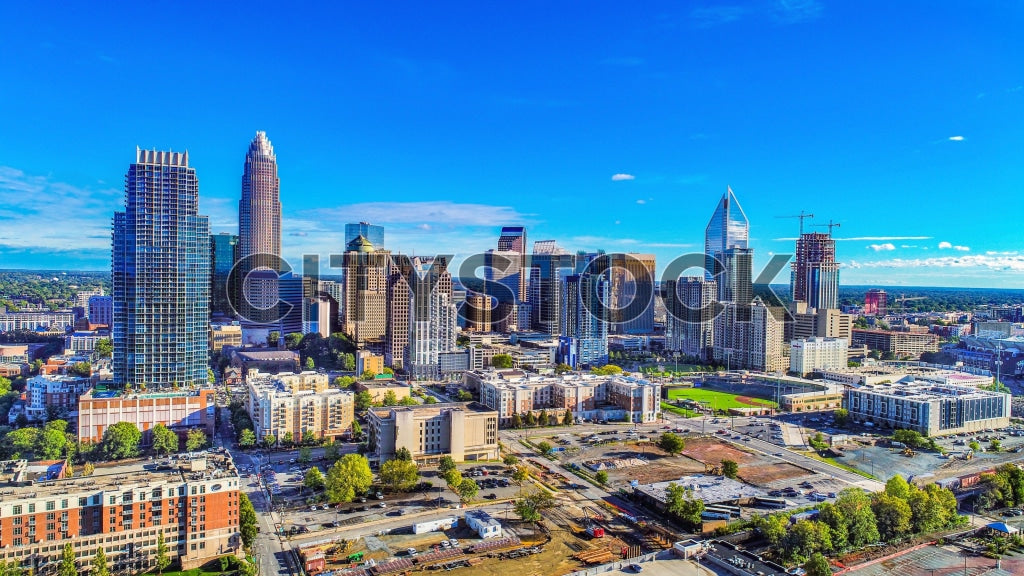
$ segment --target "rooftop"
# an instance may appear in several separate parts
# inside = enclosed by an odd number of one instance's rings
[[[29,462],[22,460],[0,462],[0,502],[9,502],[21,499],[73,494],[80,491],[99,492],[105,490],[123,490],[133,487],[178,482],[237,477],[237,470],[229,454],[215,450],[178,455],[163,459],[146,459],[97,464],[92,475],[60,479],[53,479],[53,462]]]
[[[926,383],[898,383],[894,384],[883,384],[865,385],[855,391],[869,392],[879,396],[920,401],[947,398],[972,399],[989,398],[1009,395],[1004,393],[988,391],[969,387],[941,385]]]
[[[450,402],[448,403],[441,403],[406,406],[379,407],[371,409],[371,412],[379,418],[385,419],[390,417],[392,412],[402,412],[409,411],[425,413],[439,413],[452,410],[459,410],[480,413],[496,412],[492,409],[484,405],[477,402]]]
[[[637,486],[633,489],[663,503],[666,502],[666,490],[671,483],[683,486],[692,490],[692,496],[703,501],[707,504],[729,502],[744,498],[749,498],[766,495],[763,491],[739,481],[717,476],[700,475],[686,476],[682,477],[677,480]]]

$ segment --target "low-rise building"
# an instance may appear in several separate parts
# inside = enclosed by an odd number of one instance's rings
[[[958,367],[916,362],[883,362],[854,367],[846,367],[834,370],[823,370],[819,373],[825,381],[844,385],[857,386],[887,383],[909,383],[916,382],[946,385],[974,387],[991,384],[993,376],[988,370],[969,367]]]
[[[241,369],[243,375],[254,369],[264,373],[274,374],[299,372],[300,368],[300,354],[287,350],[247,349],[241,349],[232,352],[232,365]]]
[[[271,375],[251,371],[246,378],[248,389],[248,412],[255,426],[255,434],[259,440],[271,435],[281,442],[290,437],[296,443],[310,434],[317,439],[338,437],[350,434],[354,417],[354,396],[352,392],[330,387],[328,375],[309,371],[296,374]]]
[[[936,334],[881,330],[852,329],[852,346],[865,345],[870,349],[893,354],[897,358],[913,357],[918,358],[925,352],[937,352],[939,348],[939,338]]]
[[[780,397],[780,408],[785,411],[798,412],[825,410],[841,408],[844,397],[844,387],[833,384],[829,384],[817,390],[785,394]]]
[[[232,348],[241,348],[243,342],[241,325],[236,321],[231,323],[216,323],[210,325],[209,345],[212,352],[221,352],[225,347]]]
[[[543,376],[512,370],[467,371],[464,379],[468,388],[479,390],[481,403],[497,411],[503,425],[509,424],[514,414],[523,414],[546,410],[560,417],[568,409],[575,418],[614,420],[628,419],[633,422],[654,422],[660,415],[661,383],[623,375],[605,376],[577,373]]]
[[[24,408],[24,413],[28,420],[33,422],[47,420],[50,413],[55,413],[64,419],[73,418],[77,416],[79,398],[93,387],[95,383],[94,378],[90,377],[66,376],[57,375],[51,376],[40,375],[29,379],[26,385],[26,402]]]
[[[481,539],[497,538],[502,536],[502,528],[500,522],[489,515],[486,511],[480,510],[470,510],[465,513],[466,523],[470,529],[475,530]]]
[[[64,346],[65,354],[92,354],[98,341],[111,338],[108,330],[90,330],[88,331],[76,331],[64,337]]]
[[[380,403],[384,401],[385,397],[389,391],[393,393],[397,402],[399,402],[411,396],[411,386],[389,379],[387,380],[361,381],[356,384],[357,391],[367,391],[371,396],[374,403]]]
[[[47,573],[60,563],[64,545],[71,544],[79,571],[86,574],[96,550],[103,549],[112,573],[135,574],[155,569],[158,535],[162,534],[169,558],[180,562],[184,570],[197,567],[221,555],[243,553],[239,525],[239,476],[229,456],[215,453],[203,453],[191,459],[166,460],[158,463],[142,462],[99,464],[88,478],[64,478],[59,463],[30,463],[23,460],[0,462],[0,562],[9,563],[36,574]]]
[[[68,310],[57,311],[41,310],[34,310],[14,312],[6,311],[0,306],[0,332],[25,331],[43,331],[51,333],[62,333],[74,325],[75,319],[74,311]]]
[[[367,412],[369,444],[372,448],[371,459],[381,462],[391,459],[399,448],[407,448],[415,461],[422,464],[436,464],[445,454],[458,461],[495,460],[499,458],[498,443],[498,416],[495,411],[479,403],[464,403],[442,403],[413,406],[398,406],[372,409]]]
[[[356,364],[356,373],[359,374],[369,371],[375,374],[380,374],[384,372],[385,359],[383,355],[376,355],[367,350],[358,350],[355,356]]]
[[[867,385],[860,388],[846,390],[845,406],[853,419],[888,427],[914,430],[929,436],[936,436],[1008,427],[1010,423],[1011,398],[1009,394],[988,391],[965,387],[912,383]]]
[[[106,429],[115,423],[126,421],[135,424],[143,433],[143,444],[151,442],[149,431],[158,423],[181,433],[193,428],[200,428],[211,438],[214,431],[215,390],[211,388],[180,391],[174,390],[136,393],[96,388],[80,396],[78,403],[78,437],[81,442],[95,443],[100,442]]]

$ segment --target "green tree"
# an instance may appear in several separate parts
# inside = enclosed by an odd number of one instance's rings
[[[538,424],[541,426],[548,426],[550,422],[548,413],[546,409],[542,409],[538,417]]]
[[[71,543],[66,543],[63,547],[60,563],[58,569],[58,576],[79,576],[74,548]]]
[[[408,396],[401,399],[398,403],[398,405],[403,406],[415,406],[420,404],[413,396]]]
[[[357,412],[362,412],[373,406],[373,396],[367,391],[361,391],[356,393],[354,400],[354,405]]]
[[[325,484],[325,480],[324,476],[317,466],[312,466],[305,474],[303,480],[303,485],[311,490],[315,492],[324,488]]]
[[[200,428],[194,428],[189,430],[186,440],[186,450],[192,452],[204,449],[207,445],[208,440],[206,434]]]
[[[505,354],[497,354],[492,358],[491,363],[491,367],[498,369],[508,369],[513,367],[513,359],[511,355]]]
[[[458,485],[455,490],[459,497],[461,502],[465,503],[470,501],[478,495],[479,488],[475,481],[470,478],[464,478]]]
[[[980,450],[980,444],[976,441],[972,440],[968,445],[970,449],[976,452]]]
[[[91,569],[90,576],[110,576],[110,571],[107,562],[105,553],[102,546],[99,546],[91,563]]]
[[[245,492],[239,491],[239,528],[242,541],[246,549],[251,549],[255,541],[258,531],[258,519],[255,509]]]
[[[37,445],[35,448],[36,455],[41,458],[47,460],[63,459],[69,444],[68,435],[66,432],[67,422],[63,420],[55,420],[47,423],[43,429],[37,436]]]
[[[997,439],[993,439],[990,443],[988,450],[992,452],[1000,452],[1001,448],[1001,441]]]
[[[786,535],[788,525],[785,518],[781,515],[777,514],[772,515],[757,517],[754,523],[757,529],[772,546],[777,546]]]
[[[456,394],[456,400],[463,402],[467,402],[473,400],[472,394],[468,391],[460,388]]]
[[[6,445],[12,455],[18,455],[22,458],[25,458],[34,451],[39,442],[40,429],[31,427],[25,427],[9,431],[5,436]]]
[[[317,368],[314,360],[311,356],[306,358],[304,366],[305,370],[309,371],[313,371]]]
[[[523,421],[526,427],[532,427],[536,425],[536,419],[535,415],[531,412],[527,412]]]
[[[449,489],[455,491],[463,480],[461,472],[457,469],[450,469],[441,474],[442,479],[444,479]]]
[[[889,541],[899,538],[910,532],[912,513],[909,505],[904,500],[886,493],[881,493],[875,497],[872,507],[876,520],[877,529],[881,539]]]
[[[361,426],[358,421],[354,420],[352,423],[352,435],[353,439],[360,439],[363,435],[363,430]]]
[[[312,461],[312,449],[307,446],[302,446],[299,450],[297,461],[304,464],[308,463]]]
[[[665,432],[661,434],[657,444],[660,448],[672,455],[677,455],[683,451],[685,447],[685,440],[680,436],[671,432]]]
[[[574,422],[574,418],[571,410],[567,409],[563,415],[562,422],[563,426],[572,426]]]
[[[278,331],[269,331],[267,339],[267,347],[276,347],[280,344],[281,333]]]
[[[249,449],[256,445],[256,437],[254,431],[249,428],[245,428],[240,432],[238,443],[240,448],[245,449]]]
[[[281,441],[282,445],[289,447],[294,444],[294,436],[292,432],[288,431],[282,436]]]
[[[373,483],[373,474],[370,469],[368,460],[364,456],[357,454],[347,454],[337,461],[328,471],[326,482],[326,494],[331,503],[344,502],[351,502],[357,494],[363,494]]]
[[[324,454],[324,459],[332,463],[337,460],[340,456],[340,448],[337,442],[332,442],[326,446]]]
[[[111,358],[113,350],[112,340],[109,338],[105,338],[97,341],[94,347],[94,353],[100,358]]]
[[[377,373],[374,371],[369,369],[365,369],[360,376],[360,379],[364,381],[371,381],[375,379]]]
[[[607,484],[609,478],[607,472],[603,470],[599,470],[595,475],[595,479],[599,484],[603,486]]]
[[[270,433],[266,433],[262,439],[262,442],[265,448],[271,448],[275,446],[277,442],[277,437]]]
[[[417,485],[419,477],[419,471],[417,466],[411,459],[407,460],[396,458],[387,461],[380,467],[380,482],[390,490],[397,492],[406,492],[413,489]]]
[[[454,470],[457,466],[453,459],[450,455],[445,455],[440,459],[438,467],[439,474],[442,475],[450,470]]]
[[[798,560],[803,560],[815,553],[828,552],[832,547],[829,527],[820,522],[801,520],[790,528],[781,545],[787,557]]]
[[[572,372],[572,367],[569,365],[564,363],[560,363],[555,366],[555,374],[559,375],[567,373]]]
[[[834,411],[833,416],[835,422],[838,427],[844,427],[848,425],[850,420],[849,413],[847,409],[843,408],[839,408]]]
[[[382,400],[383,406],[395,406],[398,402],[397,396],[394,390],[387,390]]]
[[[832,576],[833,573],[827,559],[820,552],[816,552],[804,563],[803,568],[806,572],[806,576]]]
[[[850,487],[840,492],[836,501],[836,506],[846,520],[849,545],[854,548],[861,548],[879,541],[879,533],[875,516],[871,506],[871,499],[862,489]]]
[[[340,376],[335,378],[333,382],[334,386],[340,389],[347,389],[353,384],[358,381],[354,377],[348,376]]]
[[[344,353],[341,360],[342,362],[342,369],[346,371],[354,371],[356,364],[354,355],[350,353]]]
[[[424,404],[435,404],[438,402],[436,398],[434,396],[428,395],[424,397]]]
[[[848,545],[848,534],[847,521],[840,509],[832,503],[824,503],[819,508],[819,512],[818,521],[829,527],[830,531],[833,548],[837,550],[844,550]]]
[[[297,333],[290,333],[285,335],[285,345],[288,350],[297,350],[301,348],[304,340],[304,334],[295,332]]]
[[[623,371],[621,367],[613,364],[606,364],[605,366],[597,367],[591,369],[591,373],[596,375],[611,376],[622,374]]]
[[[553,446],[549,442],[545,441],[541,441],[541,442],[537,444],[537,448],[541,454],[545,455],[549,455],[553,450]]]
[[[159,575],[171,564],[171,560],[168,554],[168,548],[165,542],[163,532],[159,530],[157,540],[156,559],[155,563]]]
[[[523,465],[518,465],[514,471],[512,476],[514,481],[521,485],[529,476],[529,471],[527,467]]]
[[[170,454],[178,451],[179,447],[179,439],[178,435],[169,429],[163,423],[157,423],[151,431],[153,442],[153,450],[158,454]]]
[[[721,464],[722,466],[722,475],[727,478],[734,479],[737,477],[739,468],[737,462],[730,460],[723,460]]]
[[[887,481],[885,486],[884,493],[890,496],[898,498],[902,500],[906,500],[910,493],[910,487],[906,480],[901,475],[897,474]]]
[[[518,463],[518,458],[513,454],[506,454],[503,458],[503,463],[505,466],[510,468],[514,466]]]
[[[101,443],[101,452],[106,459],[113,460],[136,457],[139,453],[139,447],[142,437],[142,433],[135,424],[125,421],[120,421],[107,428],[103,435]]]
[[[399,460],[411,462],[412,458],[411,452],[404,446],[397,449],[395,453],[395,458]]]
[[[829,446],[827,442],[825,442],[824,438],[821,432],[817,432],[809,441],[811,448],[817,452],[821,453],[829,449]]]
[[[511,418],[511,427],[514,429],[521,429],[524,424],[522,417],[518,413],[514,413]]]
[[[67,370],[69,374],[82,377],[87,377],[91,376],[92,370],[92,365],[88,362],[77,362],[70,366]]]
[[[530,493],[514,503],[514,512],[521,517],[524,521],[535,522],[541,520],[541,511],[554,506],[554,500],[550,493],[541,490],[537,490]]]
[[[701,515],[704,510],[704,505],[703,501],[692,498],[691,492],[683,486],[672,482],[666,488],[666,508],[668,512],[678,517],[683,521],[691,525],[698,525],[701,521]]]

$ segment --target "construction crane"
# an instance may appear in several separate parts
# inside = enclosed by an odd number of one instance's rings
[[[830,237],[832,234],[832,229],[835,227],[841,227],[841,223],[830,221],[826,224],[814,225],[814,227],[826,227],[830,230],[828,233]]]
[[[903,313],[904,309],[904,303],[910,301],[914,301],[926,299],[928,297],[906,297],[905,294],[901,294],[892,300],[899,305],[899,313]]]
[[[802,212],[798,215],[786,216],[776,216],[776,218],[798,218],[800,221],[800,234],[803,235],[803,227],[804,219],[809,218],[813,218],[814,214]]]

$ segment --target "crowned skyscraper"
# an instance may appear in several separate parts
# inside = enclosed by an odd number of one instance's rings
[[[705,256],[706,280],[717,279],[719,301],[736,301],[744,304],[749,303],[752,253],[748,246],[749,230],[749,223],[731,188],[727,188],[706,228],[705,243]]]
[[[241,198],[239,202],[239,256],[245,267],[244,272],[246,280],[242,286],[243,295],[252,307],[264,313],[255,313],[243,304],[241,312],[249,319],[263,323],[275,321],[279,315],[272,308],[279,300],[279,285],[276,274],[282,267],[280,263],[281,247],[281,214],[280,191],[276,157],[272,144],[263,131],[258,131],[250,144],[243,167]]]
[[[125,211],[114,212],[112,257],[113,335],[113,364],[114,382],[118,386],[143,384],[150,387],[200,385],[207,382],[208,333],[210,290],[210,239],[208,217],[198,215],[198,182],[194,168],[189,166],[188,153],[137,150],[137,157],[125,176]]]

